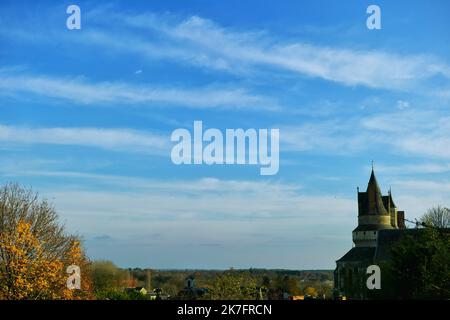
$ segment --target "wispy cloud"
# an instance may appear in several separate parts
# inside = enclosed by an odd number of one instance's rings
[[[67,33],[50,32],[45,35],[40,34],[41,41],[51,38],[87,46],[99,46],[119,53],[140,55],[152,61],[160,59],[235,74],[243,74],[247,76],[265,71],[265,76],[287,73],[304,77],[318,78],[348,86],[361,86],[394,90],[407,90],[429,94],[432,91],[445,97],[449,90],[438,90],[427,83],[434,78],[443,78],[448,87],[450,76],[450,67],[449,62],[426,52],[408,55],[386,50],[366,50],[349,47],[338,47],[318,45],[305,40],[280,34],[273,34],[265,30],[224,27],[209,19],[195,15],[182,18],[174,15],[153,13],[131,14],[118,13],[114,9],[100,7],[84,14],[92,20],[95,19],[96,25],[86,30],[77,37],[67,37]],[[34,41],[35,36],[32,30],[22,26],[17,26],[2,35],[12,37],[17,40]],[[115,32],[105,32],[103,26],[109,31],[112,27]]]
[[[398,151],[419,156],[426,157],[446,159],[450,159],[450,150],[448,147],[450,144],[450,117],[431,111],[424,111],[415,109],[406,111],[388,113],[365,118],[361,122],[362,128],[376,133],[374,140],[391,146]]]
[[[139,181],[140,190],[133,189],[134,179],[120,181],[113,177],[103,177],[99,179],[109,180],[121,184],[124,190],[131,188],[132,192],[107,191],[102,187],[102,191],[90,190],[53,190],[46,193],[55,199],[55,203],[66,215],[82,217],[87,215],[100,217],[119,217],[127,221],[145,221],[149,223],[153,221],[180,220],[239,220],[282,219],[302,219],[304,224],[317,224],[316,215],[327,214],[327,223],[341,223],[340,219],[350,219],[354,201],[348,199],[323,195],[309,195],[302,192],[299,186],[277,182],[262,182],[239,180],[199,179],[189,181],[177,180],[168,182],[160,180]],[[66,174],[67,181],[72,181],[74,177]],[[328,212],[330,206],[334,208],[333,213]]]
[[[57,177],[63,177],[69,179],[95,180],[96,184],[100,184],[106,187],[113,186],[126,187],[127,190],[137,190],[143,192],[171,193],[189,195],[199,195],[203,192],[222,194],[245,192],[251,194],[255,194],[261,192],[266,192],[274,194],[287,193],[293,194],[303,188],[299,185],[292,184],[266,181],[234,180],[223,180],[215,178],[205,178],[194,180],[163,181],[137,177],[114,175],[100,174],[84,172],[55,170],[50,170],[44,166],[52,162],[45,161],[41,161],[33,164],[41,167],[31,166],[27,163],[23,163],[22,168],[15,167],[12,171],[9,167],[5,170],[0,169],[0,173],[4,176],[28,176]]]
[[[392,175],[401,175],[405,174],[408,175],[412,174],[415,175],[420,174],[439,173],[450,172],[450,164],[434,163],[429,163],[407,164],[395,165],[377,165],[377,172],[386,173]]]
[[[47,128],[40,128],[0,125],[0,142],[7,143],[43,144],[66,145],[72,145],[94,147],[118,151],[137,151],[145,153],[160,154],[169,150],[168,140],[165,136],[135,130],[125,129],[80,128],[65,128],[61,127]]]
[[[424,179],[413,179],[404,180],[400,179],[393,181],[392,186],[394,190],[394,197],[397,205],[401,204],[402,208],[407,209],[407,218],[411,220],[418,218],[422,215],[429,209],[438,205],[450,207],[450,202],[448,196],[450,189],[450,183],[443,179],[432,180]]]
[[[438,194],[436,193],[448,194],[450,191],[450,183],[447,181],[440,181],[419,179],[417,180],[401,180],[395,183],[399,188],[401,188],[405,191],[418,190],[428,194]]]
[[[122,186],[122,191],[101,189],[93,190],[81,187],[73,188],[75,174],[65,174],[66,180],[72,187],[55,190],[41,188],[41,193],[53,200],[58,211],[75,226],[83,228],[82,232],[115,234],[125,236],[145,231],[156,224],[171,224],[179,227],[186,226],[194,222],[214,226],[216,221],[251,221],[257,223],[261,221],[269,221],[286,226],[292,223],[303,227],[308,226],[346,227],[350,230],[357,222],[355,213],[356,203],[354,198],[349,198],[307,193],[301,186],[279,182],[262,182],[241,180],[197,179],[188,181],[174,180],[169,182],[161,180],[141,179],[138,183],[140,190],[133,189],[137,182],[134,178],[99,176],[95,177],[105,183],[109,181]],[[392,183],[396,203],[401,210],[406,210],[408,218],[413,219],[420,216],[429,208],[438,204],[448,205],[447,195],[450,188],[448,183],[429,180],[397,180]],[[83,221],[88,218],[92,221],[88,227]],[[83,179],[93,179],[93,176],[84,176]],[[317,217],[327,217],[322,220]]]
[[[406,55],[377,50],[366,51],[344,48],[321,46],[303,42],[298,39],[282,39],[263,30],[238,30],[222,27],[213,21],[197,16],[193,16],[181,21],[175,17],[151,13],[136,15],[128,15],[111,13],[105,16],[124,26],[143,30],[156,37],[157,45],[154,39],[150,41],[131,36],[123,30],[123,36],[125,43],[102,32],[92,32],[86,35],[97,44],[106,45],[123,51],[139,53],[152,59],[159,58],[174,59],[200,66],[230,72],[254,72],[264,67],[280,71],[286,71],[305,76],[324,79],[349,86],[361,85],[365,87],[404,90],[410,90],[417,87],[420,83],[436,76],[444,76],[448,80],[450,76],[450,67],[447,62],[426,53],[419,55]],[[132,41],[134,45],[125,44]]]
[[[124,219],[135,217],[149,221],[156,220],[190,219],[213,220],[242,220],[303,218],[305,223],[314,223],[316,215],[326,212],[328,204],[333,206],[333,213],[326,213],[329,224],[337,219],[348,216],[352,206],[352,200],[328,195],[312,195],[303,191],[303,187],[298,184],[274,180],[236,180],[211,178],[166,180],[71,171],[57,171],[41,166],[38,171],[34,168],[28,169],[26,164],[21,168],[16,168],[12,171],[0,169],[1,176],[10,178],[40,176],[49,181],[54,178],[63,178],[72,189],[47,190],[51,197],[56,199],[57,203],[68,202],[62,208],[64,212],[70,213],[74,211],[83,216],[87,214],[106,215],[123,214]],[[94,181],[96,187],[90,189]]]
[[[352,132],[354,128],[354,124],[352,120],[348,119],[346,120],[327,120],[317,121],[313,123],[307,123],[297,126],[280,126],[280,131],[281,151],[294,151],[298,152],[307,151],[318,152],[332,154],[345,154],[354,153],[366,149],[368,136],[365,132],[356,134]]]
[[[135,85],[124,83],[102,82],[90,82],[77,78],[61,78],[45,76],[19,75],[10,75],[0,72],[0,88],[3,94],[14,92],[30,93],[45,97],[63,99],[76,103],[87,104],[101,104],[105,105],[112,104],[163,106],[174,106],[196,108],[235,108],[248,107],[262,109],[277,109],[276,103],[271,99],[263,96],[250,94],[244,89],[229,87],[219,87],[212,86],[201,88],[167,88],[150,85]]]
[[[442,159],[450,159],[450,117],[443,115],[438,111],[408,108],[401,110],[388,111],[381,113],[366,115],[362,114],[346,117],[335,116],[331,118],[317,119],[313,122],[306,122],[299,125],[280,125],[280,151],[300,151],[330,154],[356,154],[370,150],[377,152],[381,149],[392,154],[401,155],[412,155],[431,160]],[[429,166],[423,170],[436,170],[439,168]]]

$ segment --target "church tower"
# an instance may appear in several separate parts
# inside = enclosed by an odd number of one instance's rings
[[[370,179],[367,188],[366,192],[358,192],[358,226],[353,231],[352,236],[356,247],[376,247],[377,234],[379,230],[390,229],[397,229],[397,209],[394,203],[390,191],[387,196],[383,196],[381,192],[372,167]]]

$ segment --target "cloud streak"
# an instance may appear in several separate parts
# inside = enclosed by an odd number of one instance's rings
[[[448,147],[450,144],[450,117],[430,111],[424,111],[415,109],[406,111],[388,113],[365,118],[361,120],[361,127],[365,130],[370,130],[376,134],[374,141],[390,145],[393,149],[400,150],[405,153],[425,157],[445,159],[450,159],[450,150]]]
[[[113,129],[91,128],[65,128],[61,127],[45,128],[36,128],[4,125],[0,125],[0,142],[6,143],[37,144],[70,145],[93,147],[117,151],[135,151],[146,153],[158,154],[167,153],[169,149],[168,138],[160,135],[129,129]]]
[[[187,181],[175,180],[168,182],[160,180],[95,175],[77,175],[60,172],[58,176],[65,176],[67,180],[73,182],[75,178],[94,179],[101,184],[107,184],[111,182],[117,186],[121,186],[123,191],[107,191],[104,187],[101,191],[85,189],[53,190],[45,193],[55,199],[57,207],[72,217],[95,216],[100,219],[115,217],[119,217],[138,228],[136,222],[175,221],[202,220],[241,220],[302,219],[304,224],[317,224],[316,216],[327,213],[327,223],[340,223],[339,219],[348,219],[351,215],[352,209],[354,205],[353,200],[323,195],[309,195],[303,192],[301,186],[293,184],[278,182],[237,180],[226,180],[211,178],[196,179]],[[51,178],[50,173],[42,172],[41,174]],[[328,212],[330,207],[334,208],[332,213]]]
[[[356,115],[344,118],[338,117],[319,119],[314,122],[308,122],[298,125],[280,125],[280,152],[307,152],[340,155],[356,154],[370,150],[376,152],[381,149],[397,155],[411,155],[420,157],[424,159],[437,159],[446,160],[450,159],[450,117],[435,111],[409,108],[402,110],[369,115]],[[424,168],[425,171],[432,172],[443,168]]]
[[[75,103],[88,104],[100,104],[107,105],[111,104],[165,106],[175,106],[193,108],[241,108],[277,109],[276,103],[270,99],[262,96],[249,94],[244,89],[228,88],[224,87],[220,88],[211,87],[197,88],[165,88],[149,85],[134,85],[123,83],[101,82],[88,82],[79,78],[62,78],[43,76],[21,75],[10,75],[0,72],[0,88],[4,94],[16,92],[23,93],[30,93],[45,97],[68,100]]]
[[[438,95],[448,97],[448,85],[450,77],[450,66],[448,61],[427,53],[407,55],[383,50],[366,50],[347,47],[338,47],[318,45],[304,40],[271,33],[265,30],[248,30],[222,26],[209,19],[194,15],[183,18],[168,14],[149,13],[135,14],[123,14],[109,8],[104,10],[100,7],[84,14],[90,19],[96,21],[96,26],[92,26],[77,37],[67,37],[66,33],[51,32],[45,35],[39,35],[41,42],[49,39],[75,42],[80,45],[98,47],[121,54],[136,54],[146,58],[151,62],[162,60],[232,74],[249,76],[261,74],[268,77],[288,74],[321,79],[347,86],[361,86],[378,89],[401,90],[430,93],[430,88]],[[34,40],[33,30],[29,30],[22,26],[16,26],[1,36],[29,42]],[[443,78],[445,84],[441,89],[429,85],[434,78]]]
[[[198,16],[193,16],[181,21],[171,16],[151,13],[136,15],[113,14],[103,15],[125,27],[143,30],[153,37],[151,42],[131,35],[132,30],[124,31],[121,37],[125,42],[119,41],[105,33],[95,31],[87,35],[91,42],[114,48],[120,51],[139,53],[152,59],[170,59],[203,67],[234,73],[255,73],[262,68],[327,80],[347,86],[365,86],[371,88],[402,90],[411,90],[434,77],[442,76],[449,80],[450,76],[450,66],[445,62],[429,54],[406,55],[377,50],[359,50],[318,45],[302,42],[297,39],[288,39],[282,40],[264,31],[246,31],[224,28],[212,21]]]

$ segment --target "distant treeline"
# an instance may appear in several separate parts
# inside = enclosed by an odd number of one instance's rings
[[[123,292],[126,288],[137,287],[143,287],[148,291],[159,289],[165,294],[169,295],[173,298],[178,297],[186,286],[186,278],[192,275],[195,280],[195,287],[215,291],[215,287],[219,281],[222,288],[236,282],[240,289],[247,285],[248,298],[244,294],[244,298],[252,299],[255,290],[263,289],[266,296],[272,294],[271,299],[284,294],[295,295],[307,295],[313,297],[332,298],[333,270],[299,270],[265,269],[254,268],[246,269],[212,270],[199,270],[195,269],[177,270],[164,270],[133,268],[124,269],[116,267],[111,261],[93,261],[92,268],[93,285],[100,299],[111,292]]]

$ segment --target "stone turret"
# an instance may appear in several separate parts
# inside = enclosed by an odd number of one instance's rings
[[[366,285],[367,276],[367,267],[391,259],[390,252],[390,248],[407,232],[421,229],[407,230],[405,224],[405,211],[398,211],[390,190],[386,196],[382,195],[373,170],[373,168],[367,188],[365,192],[358,192],[358,225],[352,233],[355,246],[350,249],[346,254],[336,261],[336,267],[334,275],[334,293],[336,298],[344,296],[349,299],[366,299],[375,297],[378,293],[374,295],[374,292],[379,290],[369,290]],[[386,288],[384,283],[381,288]],[[387,289],[387,295],[390,289]]]
[[[393,228],[397,229],[398,227],[397,207],[396,206],[393,200],[391,190],[389,190],[389,192],[387,196],[383,196],[382,199],[383,199],[383,203],[385,207],[390,214],[391,218],[391,224]]]
[[[381,192],[373,170],[372,170],[366,192],[358,192],[358,226],[353,232],[353,241],[357,247],[375,247],[376,245],[377,234],[379,230],[390,229],[397,229],[397,209],[393,200],[390,191],[387,196],[383,196]]]

